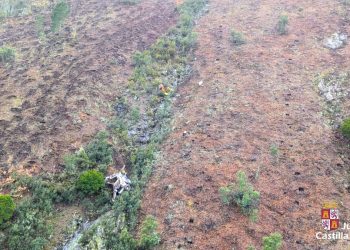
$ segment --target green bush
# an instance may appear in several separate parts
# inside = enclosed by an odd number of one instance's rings
[[[14,60],[15,58],[15,49],[11,47],[7,46],[2,46],[4,47],[0,47],[0,63],[6,63]]]
[[[87,194],[91,194],[95,193],[101,189],[104,185],[104,179],[103,174],[95,170],[87,170],[81,174],[77,182],[77,188],[83,192]]]
[[[147,216],[145,220],[143,222],[141,226],[141,234],[139,242],[139,245],[141,249],[151,249],[160,243],[160,236],[158,232],[156,230],[158,226],[158,224],[156,220],[153,216]]]
[[[6,195],[0,194],[0,224],[4,221],[8,220],[12,217],[15,210],[15,204],[11,196],[10,195]]]
[[[52,23],[51,24],[51,28],[52,32],[57,32],[60,28],[64,21],[68,16],[69,12],[69,7],[67,3],[65,2],[61,2],[57,4],[56,4],[52,12],[51,19]]]
[[[221,187],[219,190],[222,202],[227,205],[231,204],[235,204],[241,208],[242,212],[246,215],[254,215],[259,204],[260,193],[254,190],[252,185],[248,181],[246,176],[244,172],[238,171],[236,179],[236,183],[229,185],[225,187]]]
[[[346,119],[345,119],[341,125],[340,130],[341,128],[341,132],[343,135],[344,136],[348,138],[350,138],[350,118]]]
[[[277,26],[277,30],[280,35],[283,35],[287,33],[288,17],[287,15],[281,15],[279,18],[279,20]]]
[[[230,34],[230,39],[233,45],[238,46],[246,43],[246,41],[242,33],[240,32],[238,32],[234,30],[232,30]]]
[[[282,240],[283,238],[281,234],[276,232],[274,233],[273,233],[268,236],[263,237],[263,250],[279,250],[282,245]]]
[[[128,231],[126,228],[124,228],[119,235],[118,239],[117,246],[114,246],[116,250],[117,249],[130,250],[135,250],[137,247],[137,242],[133,237]]]
[[[53,201],[57,199],[57,194],[54,188],[52,181],[45,181],[39,177],[15,176],[16,181],[15,184],[21,186],[26,186],[32,195],[23,199],[16,209],[16,215],[11,223],[10,227],[7,230],[7,245],[5,249],[13,250],[20,249],[26,250],[37,249],[43,249],[48,242],[52,232],[52,228],[48,222],[48,216],[52,214],[53,210]]]
[[[113,159],[113,152],[112,147],[108,141],[107,142],[108,137],[108,133],[104,132],[99,132],[96,136],[85,148],[86,153],[90,161],[94,163],[94,165],[100,166],[102,165],[106,166],[112,163]]]
[[[19,205],[16,214],[16,220],[12,223],[8,233],[8,249],[13,250],[22,249],[20,250],[44,249],[44,246],[49,243],[49,238],[52,232],[52,226],[48,223],[47,218],[47,214],[41,212],[34,206],[36,202],[30,199],[26,199]]]

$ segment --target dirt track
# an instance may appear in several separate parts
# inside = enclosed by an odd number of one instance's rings
[[[72,0],[70,17],[60,35],[48,37],[47,42],[39,43],[36,33],[34,16],[9,20],[0,32],[0,41],[11,45],[16,48],[18,53],[16,63],[8,67],[0,66],[0,135],[2,139],[0,143],[0,170],[6,171],[8,168],[33,167],[37,166],[46,170],[51,169],[62,159],[62,155],[78,148],[100,129],[104,127],[103,119],[114,113],[112,105],[116,96],[125,91],[131,66],[131,55],[137,50],[144,50],[176,23],[177,16],[173,0],[145,0],[136,5],[126,5],[116,2],[112,4],[106,0],[92,0],[86,1]],[[46,17],[46,26],[49,27],[50,13],[44,13]]]
[[[320,210],[324,201],[335,200],[339,203],[341,216],[345,221],[350,215],[346,208],[350,207],[349,194],[345,187],[348,166],[338,154],[333,131],[327,124],[326,118],[321,114],[323,103],[313,85],[313,81],[316,74],[332,68],[344,72],[350,64],[350,46],[333,52],[322,46],[322,39],[337,31],[350,32],[349,26],[341,16],[342,6],[339,2],[322,0],[315,1],[239,0],[211,0],[208,13],[197,24],[199,45],[193,65],[196,73],[188,84],[180,89],[176,104],[173,131],[163,146],[160,158],[143,200],[142,210],[143,214],[153,214],[160,223],[163,241],[161,249],[244,249],[251,244],[259,248],[263,236],[276,231],[281,232],[284,237],[283,249],[346,249],[350,244],[345,241],[330,245],[330,241],[319,241],[315,239],[315,232],[322,231],[321,225]],[[261,193],[261,203],[259,209],[259,222],[251,222],[236,209],[223,206],[219,199],[218,188],[233,181],[238,170],[244,170],[250,177],[252,183]],[[279,36],[275,29],[279,14],[286,12],[290,20],[288,36]],[[229,42],[230,28],[243,32],[248,43],[236,49]],[[279,150],[277,158],[271,155],[270,149],[274,144]]]

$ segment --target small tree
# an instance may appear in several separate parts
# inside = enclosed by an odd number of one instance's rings
[[[246,215],[255,216],[256,210],[259,204],[260,194],[259,192],[254,190],[253,186],[249,183],[247,177],[243,171],[238,171],[236,178],[236,183],[229,185],[225,187],[221,187],[219,190],[222,202],[227,205],[234,203],[239,206],[242,212]]]
[[[342,122],[344,123],[342,123],[340,128],[343,135],[344,136],[348,138],[350,138],[350,118],[347,119]]]
[[[274,233],[273,233],[268,236],[263,237],[263,250],[279,250],[282,245],[282,240],[283,238],[281,234],[277,232],[276,232]]]
[[[80,176],[77,182],[77,187],[83,192],[87,194],[91,194],[95,193],[101,189],[104,185],[104,179],[103,174],[95,170],[90,170],[83,172]]]
[[[10,195],[6,195],[0,194],[0,224],[4,223],[2,222],[8,220],[12,217],[15,210],[15,204],[11,196]]]
[[[147,216],[145,220],[143,222],[141,228],[141,234],[139,242],[139,247],[142,249],[150,249],[154,247],[160,243],[160,236],[158,232],[156,230],[158,226],[158,224],[156,220],[153,216]]]

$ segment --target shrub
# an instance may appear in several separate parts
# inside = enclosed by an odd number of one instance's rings
[[[112,146],[108,143],[107,139],[109,134],[105,132],[101,132],[96,135],[96,136],[91,143],[88,144],[85,149],[87,155],[89,160],[95,164],[93,165],[108,165],[112,163],[113,159],[112,157],[113,153]]]
[[[15,204],[11,196],[9,195],[4,195],[0,194],[0,224],[4,221],[8,220],[12,217],[15,210]]]
[[[95,193],[101,189],[104,185],[104,179],[103,174],[95,170],[87,170],[81,174],[77,182],[77,187],[83,192],[87,194],[91,194]]]
[[[135,250],[137,247],[137,243],[136,241],[128,231],[125,227],[121,232],[118,237],[118,240],[117,245],[115,249],[131,250]]]
[[[283,35],[287,33],[288,17],[287,15],[281,15],[279,18],[279,20],[277,26],[277,30],[280,35]]]
[[[240,32],[238,32],[234,30],[232,30],[230,34],[230,39],[233,45],[238,46],[246,43],[246,41],[242,33]]]
[[[47,220],[46,214],[41,212],[34,207],[35,201],[29,199],[25,199],[18,207],[16,214],[16,220],[12,223],[8,233],[8,249],[17,249],[26,250],[39,249],[43,249],[45,245],[49,242],[49,238],[52,232],[52,228],[49,224]]]
[[[2,46],[4,47],[0,47],[0,63],[6,63],[14,60],[15,58],[15,49],[11,47],[7,46]]]
[[[341,132],[343,135],[344,136],[348,138],[350,138],[350,118],[346,119],[345,119],[341,125],[340,130],[341,128]]]
[[[67,3],[65,2],[61,2],[57,4],[56,4],[52,12],[51,19],[52,22],[51,27],[52,32],[57,32],[60,28],[64,21],[68,16],[69,12],[69,7]]]
[[[259,205],[260,193],[254,190],[252,186],[248,181],[246,176],[244,172],[238,171],[236,179],[236,183],[229,185],[225,187],[221,187],[219,190],[222,202],[227,205],[234,203],[235,204],[240,207],[240,208],[245,215],[253,215],[256,213],[256,209]]]
[[[280,248],[282,244],[282,240],[283,238],[281,234],[276,232],[274,233],[273,233],[268,236],[263,237],[263,250],[276,250],[280,249]]]
[[[141,226],[141,234],[139,242],[139,245],[141,249],[150,249],[154,247],[160,243],[160,236],[158,232],[156,230],[158,226],[158,224],[156,220],[153,216],[147,216],[145,220],[143,222]]]

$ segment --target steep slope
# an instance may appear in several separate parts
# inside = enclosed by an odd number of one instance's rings
[[[333,131],[322,114],[323,103],[312,83],[316,75],[333,67],[342,72],[350,65],[349,46],[332,52],[322,46],[322,39],[339,30],[350,32],[341,15],[344,6],[336,1],[280,1],[276,0],[250,1],[211,0],[208,14],[199,21],[197,27],[199,45],[193,65],[196,72],[188,84],[180,89],[176,104],[173,131],[164,144],[156,168],[143,200],[142,213],[156,216],[160,223],[163,239],[162,249],[244,249],[251,244],[260,247],[262,237],[272,232],[281,232],[284,238],[283,249],[345,249],[347,241],[323,241],[315,239],[315,232],[322,231],[320,213],[324,201],[334,200],[338,202],[342,220],[349,217],[350,198],[346,188],[347,166],[337,152]],[[256,188],[261,192],[258,223],[252,222],[235,208],[224,206],[219,199],[218,188],[234,181],[237,170],[245,171]],[[243,32],[248,43],[236,48],[229,42],[230,28]],[[279,15],[286,13],[290,21],[287,35],[279,36],[275,29]]]

